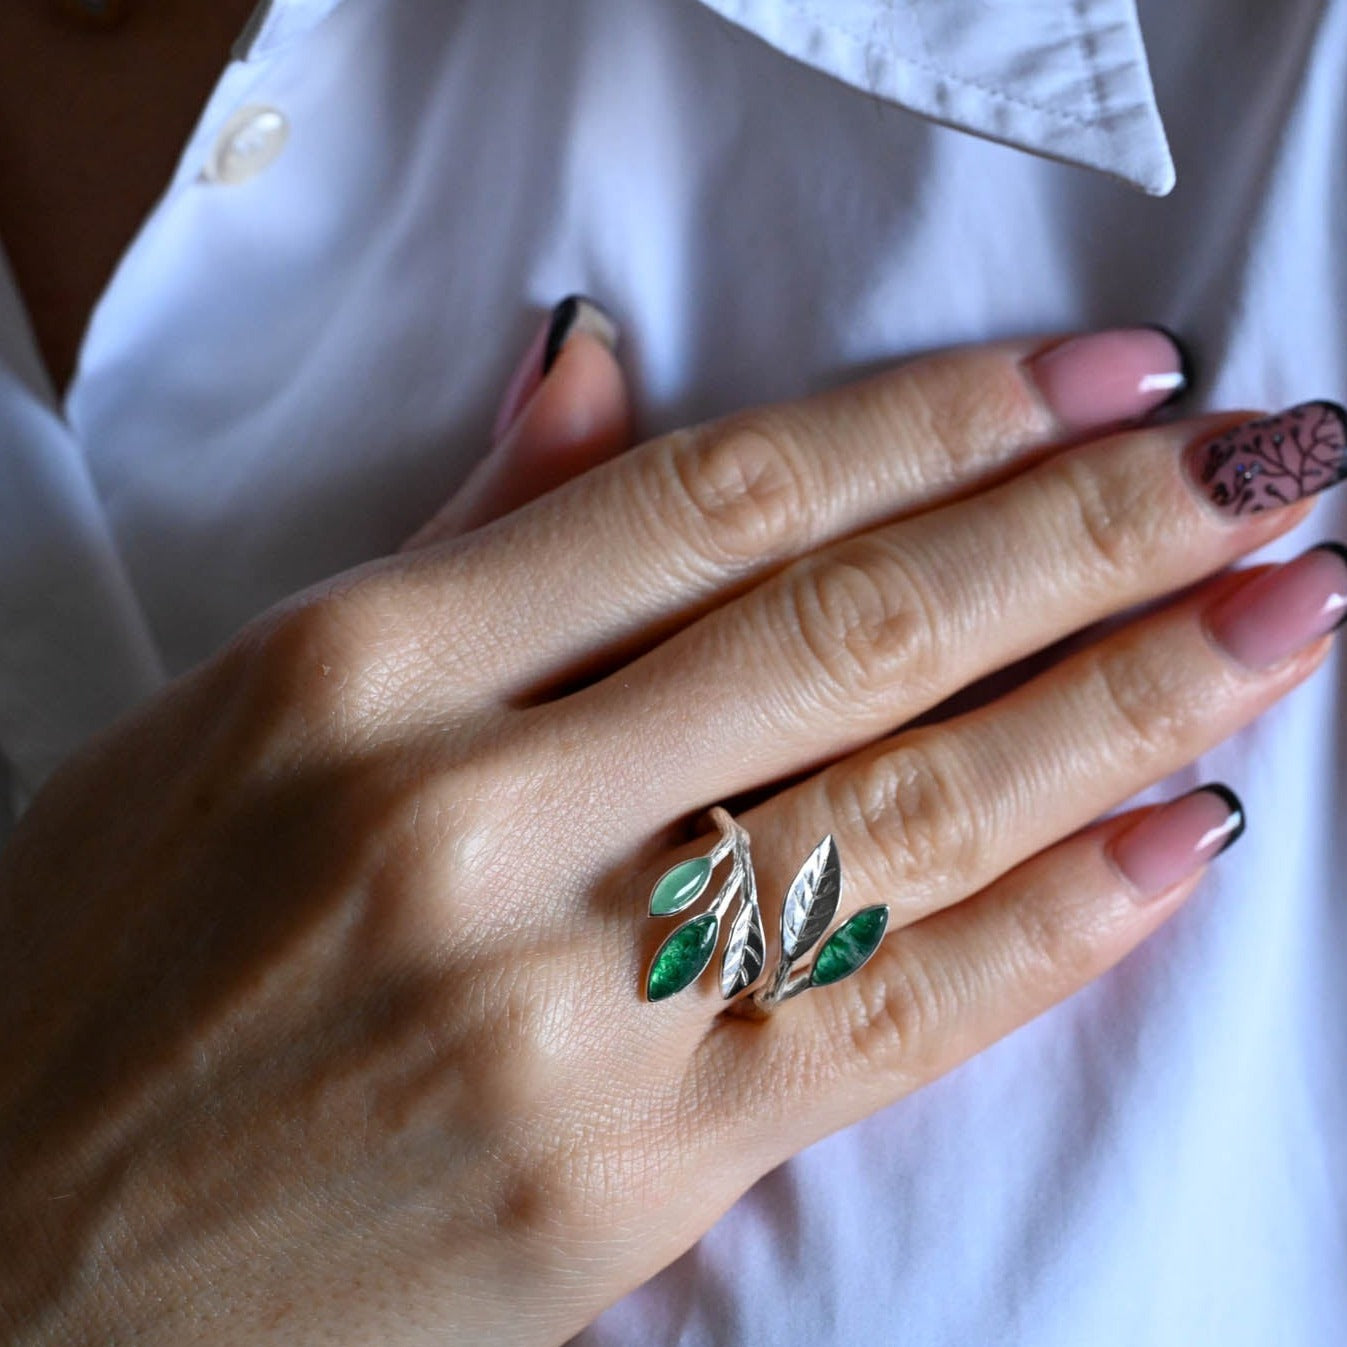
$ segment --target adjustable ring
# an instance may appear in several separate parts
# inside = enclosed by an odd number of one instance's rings
[[[826,836],[812,851],[789,886],[781,909],[779,961],[770,976],[759,984],[767,952],[747,831],[721,807],[709,811],[721,837],[707,854],[674,864],[655,884],[649,899],[649,916],[666,917],[685,911],[707,891],[716,868],[728,858],[730,864],[708,909],[684,921],[658,947],[647,970],[644,993],[650,1002],[666,999],[694,983],[709,965],[719,940],[721,925],[734,899],[739,904],[732,921],[720,967],[720,991],[732,1012],[751,1018],[763,1019],[781,1003],[812,987],[831,985],[856,971],[873,955],[884,935],[890,909],[884,904],[863,908],[846,920],[825,940],[809,967],[800,971],[795,966],[818,943],[835,917],[841,894],[840,858],[832,835]]]

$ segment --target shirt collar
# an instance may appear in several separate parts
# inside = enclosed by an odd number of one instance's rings
[[[1102,171],[1153,195],[1166,195],[1175,185],[1174,167],[1154,94],[1134,0],[841,0],[695,0],[791,57],[873,95],[943,124],[1049,158]],[[316,25],[344,0],[261,0],[235,50],[241,60],[266,55]]]
[[[1174,167],[1153,90],[1134,0],[814,0],[697,0],[788,55],[866,92],[940,123],[1043,156],[1102,171],[1154,195],[1166,195],[1175,185]]]
[[[233,52],[235,59],[246,61],[267,55],[313,27],[339,6],[344,0],[258,0],[258,4],[234,45]]]

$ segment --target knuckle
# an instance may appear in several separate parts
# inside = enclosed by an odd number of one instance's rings
[[[1146,526],[1153,517],[1136,482],[1123,463],[1125,455],[1114,456],[1122,470],[1107,469],[1096,455],[1089,458],[1068,454],[1048,464],[1045,479],[1054,494],[1065,498],[1065,508],[1060,500],[1052,499],[1046,504],[1052,516],[1070,522],[1072,549],[1078,563],[1085,566],[1084,574],[1106,585],[1123,581],[1136,574],[1161,540],[1152,536]]]
[[[1187,740],[1192,722],[1191,694],[1182,671],[1175,662],[1156,658],[1138,643],[1106,642],[1095,650],[1089,668],[1096,699],[1104,711],[1103,722],[1115,728],[1109,737],[1123,757],[1167,757]]]
[[[781,411],[775,409],[725,421],[707,430],[670,436],[659,466],[665,481],[681,499],[693,549],[719,567],[737,568],[748,562],[792,548],[810,531],[812,496],[807,451]]]
[[[836,1041],[850,1043],[852,1056],[865,1071],[916,1086],[927,1072],[925,1064],[933,1053],[933,1046],[945,1035],[969,999],[955,975],[907,953],[898,939],[883,942],[866,969],[866,974],[836,988],[834,992],[849,991],[837,998],[837,1013],[845,1018],[844,1031],[836,1036]]]
[[[786,649],[798,649],[808,662],[805,678],[844,712],[851,713],[891,693],[899,679],[912,694],[932,680],[931,653],[936,647],[934,606],[927,600],[911,568],[894,549],[872,537],[853,540],[822,559],[803,561],[786,573],[778,592],[783,607],[776,620],[787,628]]]
[[[830,807],[842,830],[858,833],[862,843],[854,860],[875,892],[890,892],[917,882],[924,889],[959,885],[974,873],[981,846],[979,815],[966,798],[950,765],[939,761],[920,737],[875,756],[863,764],[838,768],[827,778]]]
[[[1100,966],[1100,951],[1106,944],[1104,926],[1107,920],[1102,909],[1093,909],[1089,903],[1056,901],[1040,893],[1016,894],[1007,909],[1012,925],[1013,937],[1006,943],[1013,952],[1014,968],[1009,970],[1009,980],[1024,985],[1059,985],[1074,986],[1087,980]]]
[[[320,595],[276,610],[244,634],[231,649],[227,661],[246,711],[256,723],[287,729],[303,736],[341,742],[364,736],[392,700],[399,678],[401,658],[388,620],[379,615],[379,606],[349,592]]]
[[[929,459],[927,474],[936,484],[957,480],[982,465],[992,447],[1005,444],[1007,437],[1042,429],[1043,415],[1014,361],[997,351],[951,351],[923,359],[903,368],[896,379],[882,379],[878,383],[879,416],[890,439],[895,433]]]

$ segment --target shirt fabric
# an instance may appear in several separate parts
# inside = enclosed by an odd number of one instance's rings
[[[11,283],[0,284],[0,736],[17,811],[61,758],[282,595],[396,546],[430,515],[483,451],[496,401],[542,310],[575,289],[598,297],[618,317],[642,437],[756,402],[797,396],[926,347],[1153,319],[1186,334],[1200,358],[1196,406],[1273,405],[1344,393],[1347,277],[1337,232],[1347,204],[1347,0],[1123,0],[568,0],[272,0],[248,26],[169,182],[94,312],[68,396],[53,397]],[[761,1180],[691,1251],[575,1339],[586,1346],[850,1343],[1315,1347],[1347,1341],[1347,989],[1343,980],[1347,676],[1339,656],[1251,727],[1143,799],[1221,778],[1244,796],[1250,830],[1177,917],[1114,972],[929,1088],[814,1146]],[[289,140],[260,172],[219,175],[220,135],[250,106],[282,114]],[[1347,507],[1332,496],[1267,558],[1347,533]]]

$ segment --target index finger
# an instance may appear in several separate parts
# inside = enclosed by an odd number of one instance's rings
[[[447,613],[441,638],[454,652],[454,667],[485,702],[530,699],[647,647],[791,560],[828,542],[968,493],[1045,450],[1152,410],[1184,388],[1183,355],[1173,339],[1158,329],[1138,327],[1052,341],[1015,341],[943,351],[799,401],[756,408],[658,438],[586,474],[444,551],[430,548],[403,581],[426,589],[423,611]],[[450,606],[445,604],[445,584],[455,582]]]

